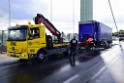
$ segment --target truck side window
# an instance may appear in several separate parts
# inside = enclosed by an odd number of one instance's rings
[[[40,37],[40,35],[39,28],[32,28],[34,29],[30,29],[29,32],[29,39],[35,39]]]
[[[34,38],[39,38],[40,37],[39,33],[39,29],[35,29],[37,30],[34,30]]]

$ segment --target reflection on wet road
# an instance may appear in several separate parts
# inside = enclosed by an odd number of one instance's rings
[[[117,63],[116,64],[117,67],[121,68],[122,65],[120,66],[117,66],[118,64],[123,64],[123,61],[116,57],[121,57],[119,58],[123,59],[122,56],[119,45],[115,45],[110,48],[106,49],[107,50],[100,48],[96,48],[96,49],[91,51],[91,50],[88,51],[78,52],[76,56],[76,64],[75,66],[71,66],[67,57],[56,57],[56,59],[49,59],[41,63],[37,64],[38,63],[33,63],[29,65],[25,64],[21,62],[15,62],[15,64],[10,64],[5,67],[6,66],[1,66],[0,71],[0,83],[63,83],[78,83],[83,82],[81,83],[87,82],[92,83],[92,82],[96,83],[94,82],[100,83],[96,81],[99,75],[101,76],[105,73],[102,73],[103,71],[110,72],[110,71],[113,72],[117,71],[112,68],[114,68],[113,64],[115,61],[117,61],[113,59],[117,58],[117,60],[119,60],[121,61]],[[116,77],[113,77],[113,81],[115,79]],[[116,76],[120,76],[120,74],[118,75],[115,74]],[[123,68],[122,70],[119,71],[123,71]],[[111,74],[112,75],[114,76],[114,74]],[[121,56],[116,56],[119,55]],[[124,47],[123,45],[122,47]],[[114,62],[112,63],[110,62]],[[97,72],[98,74],[97,76]],[[110,63],[112,64],[109,64]],[[102,69],[104,70],[101,70]]]

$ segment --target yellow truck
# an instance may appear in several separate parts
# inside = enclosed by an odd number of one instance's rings
[[[11,57],[15,57],[21,59],[29,60],[34,59],[42,60],[46,58],[45,57],[52,55],[59,54],[67,53],[68,52],[68,48],[69,44],[68,42],[63,42],[63,38],[61,38],[61,34],[60,33],[43,15],[39,14],[37,14],[37,16],[35,18],[35,23],[33,26],[30,22],[28,25],[19,25],[11,27],[8,28],[8,38],[6,43],[7,47],[7,56]],[[47,28],[52,34],[53,35],[57,37],[57,39],[55,40],[52,39],[51,35],[47,35],[46,30]],[[40,19],[40,23],[39,21]]]

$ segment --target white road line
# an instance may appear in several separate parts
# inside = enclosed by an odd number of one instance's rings
[[[80,75],[76,75],[63,82],[64,83],[69,83],[73,80],[79,76]]]
[[[93,79],[102,73],[106,68],[105,66],[103,67],[101,67],[103,68],[90,79]]]
[[[6,75],[2,77],[0,77],[0,79],[3,79],[7,77],[8,76],[10,75]]]
[[[3,69],[15,66],[22,64],[20,63],[16,64],[14,64],[1,67],[0,70]]]
[[[103,72],[107,67],[108,66],[105,66],[101,68],[99,72],[94,75],[91,79],[94,79],[95,78]],[[113,60],[114,61],[110,61],[107,63],[113,64],[118,58],[118,57]]]

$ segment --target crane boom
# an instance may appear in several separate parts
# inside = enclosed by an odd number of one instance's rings
[[[54,35],[58,37],[59,40],[61,36],[61,34],[55,27],[52,23],[41,14],[37,14],[37,16],[35,18],[35,24],[39,24],[43,23],[50,32]]]

